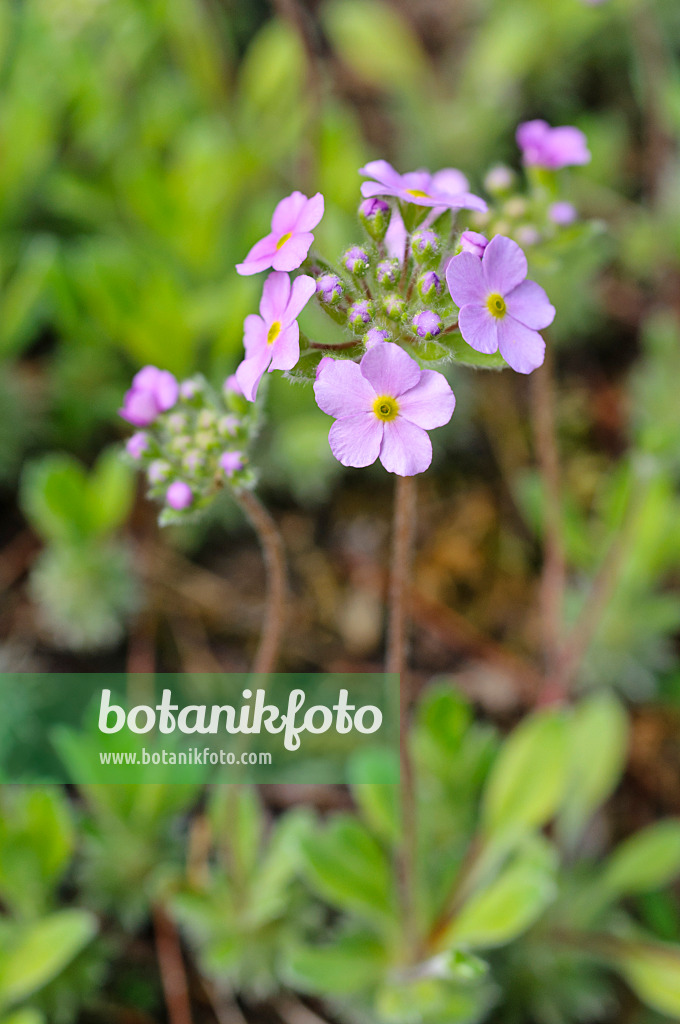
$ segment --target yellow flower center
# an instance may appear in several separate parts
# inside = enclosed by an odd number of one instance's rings
[[[280,321],[274,321],[270,326],[267,335],[267,344],[272,345],[276,340],[280,334],[282,329]]]
[[[413,189],[408,189],[407,193],[416,198],[430,198],[429,194],[425,191]]]
[[[502,296],[497,293],[489,295],[486,305],[489,311],[494,318],[501,319],[506,315],[506,304]]]
[[[376,417],[381,420],[387,422],[393,421],[399,415],[399,405],[395,398],[387,396],[378,396],[373,403],[373,411]]]
[[[288,232],[280,237],[277,242],[276,247],[279,251],[292,236],[292,232]]]

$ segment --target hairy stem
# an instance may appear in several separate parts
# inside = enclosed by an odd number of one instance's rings
[[[263,554],[267,575],[267,590],[261,635],[252,670],[255,674],[270,674],[276,666],[285,618],[285,607],[287,590],[285,553],[282,538],[275,522],[259,499],[251,491],[243,490],[237,493],[237,500],[257,534]]]
[[[153,910],[153,918],[156,949],[163,990],[168,1016],[169,1024],[192,1024],[192,1017],[187,978],[179,936],[175,925],[162,906],[156,905]]]
[[[400,674],[400,755],[402,834],[399,868],[399,876],[406,953],[417,951],[415,901],[417,834],[415,795],[413,771],[408,744],[408,721],[410,697],[406,666],[406,656],[408,636],[408,605],[415,525],[416,498],[417,494],[415,478],[398,476],[396,481],[389,600],[389,618],[386,668],[388,673]]]

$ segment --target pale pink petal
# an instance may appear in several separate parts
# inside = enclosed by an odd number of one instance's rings
[[[519,285],[527,276],[528,268],[526,256],[518,244],[511,239],[501,235],[496,235],[491,240],[485,250],[482,260],[482,267],[486,283],[490,292],[504,296]]]
[[[267,278],[264,284],[260,305],[260,312],[267,325],[282,318],[289,300],[291,291],[291,282],[288,274],[281,272],[273,272]]]
[[[157,401],[161,411],[166,411],[173,407],[177,400],[179,392],[179,386],[177,381],[173,374],[168,371],[159,371],[155,391]]]
[[[481,353],[492,354],[498,350],[498,325],[500,321],[493,317],[484,306],[470,304],[461,308],[459,314],[459,326],[464,340],[473,348]]]
[[[141,427],[150,425],[156,418],[160,411],[152,391],[133,388],[126,393],[123,406],[119,411],[120,416],[135,426]]]
[[[408,192],[413,191],[425,193],[429,197],[432,191],[432,174],[424,168],[402,175],[400,184],[402,191]]]
[[[311,277],[306,275],[302,275],[295,278],[292,285],[292,291],[283,315],[283,322],[288,323],[297,318],[316,291],[316,281]]]
[[[258,314],[250,314],[245,318],[244,325],[244,336],[243,340],[247,358],[251,358],[257,352],[266,349],[267,341],[267,325],[263,319]]]
[[[359,468],[371,465],[376,459],[380,451],[383,434],[383,423],[370,412],[365,412],[350,417],[336,420],[329,432],[329,443],[334,456],[343,466]]]
[[[432,446],[429,436],[425,430],[399,415],[395,420],[385,423],[380,453],[380,460],[385,469],[400,476],[409,476],[424,472],[430,466],[432,459]]]
[[[160,372],[157,366],[147,365],[137,372],[133,378],[132,383],[133,388],[137,388],[151,391],[155,390]]]
[[[546,328],[553,322],[556,312],[555,308],[550,302],[546,293],[542,287],[533,281],[526,280],[506,296],[506,305],[509,314],[528,327],[536,330]]]
[[[385,342],[367,351],[361,361],[360,367],[361,373],[375,390],[376,394],[397,397],[415,386],[420,380],[421,371],[416,361],[409,356],[399,345],[389,342]]]
[[[255,244],[251,249],[242,263],[236,265],[237,272],[242,276],[249,276],[267,269],[272,265],[271,261],[276,251],[277,236],[269,234]]]
[[[311,231],[318,225],[322,218],[324,213],[324,196],[318,191],[314,196],[307,200],[296,222],[295,229],[296,232],[307,232]]]
[[[401,216],[398,209],[395,209],[392,214],[388,228],[385,237],[385,245],[388,256],[392,258],[397,258],[400,262],[404,261],[407,232]]]
[[[434,173],[432,177],[432,185],[435,191],[447,193],[451,195],[469,191],[469,183],[467,178],[460,170],[452,168],[446,168]]]
[[[441,373],[433,370],[423,370],[418,384],[399,397],[399,416],[425,429],[431,429],[447,424],[451,418],[455,407],[455,397],[447,380]]]
[[[402,190],[400,186],[393,186],[372,181],[367,181],[362,183],[360,187],[361,195],[365,198],[370,198],[378,196],[402,196]]]
[[[359,365],[347,360],[336,360],[326,356],[320,362],[314,387],[316,401],[321,410],[334,417],[351,417],[361,413],[371,412],[376,396],[375,391],[361,373]]]
[[[260,381],[270,362],[271,354],[266,348],[257,353],[251,358],[246,358],[239,366],[236,371],[236,377],[245,397],[250,401],[254,401]]]
[[[518,127],[516,133],[516,141],[521,149],[533,148],[542,145],[550,132],[550,125],[544,120],[537,119],[530,121],[521,123]]]
[[[543,364],[545,353],[545,342],[539,333],[526,327],[509,315],[499,322],[498,332],[499,346],[501,354],[510,367],[519,373],[528,374]]]
[[[299,328],[297,322],[293,321],[289,326],[285,328],[271,347],[272,353],[270,370],[291,370],[297,363],[300,355],[299,342]]]
[[[563,126],[552,129],[545,143],[546,161],[552,169],[560,169],[565,166],[576,165],[583,165],[589,163],[591,159],[591,155],[588,149],[586,137],[582,131],[572,126]]]
[[[446,279],[450,293],[455,304],[460,307],[473,303],[484,303],[488,293],[483,276],[481,259],[467,252],[462,252],[450,260],[446,269]]]
[[[277,240],[281,235],[294,231],[298,219],[308,201],[306,196],[299,191],[295,191],[290,195],[284,198],[276,206],[271,222],[272,233]]]
[[[386,160],[375,160],[368,163],[358,171],[363,176],[370,177],[383,184],[389,185],[395,188],[399,187],[401,182],[401,176]]]
[[[292,235],[281,247],[272,258],[272,267],[278,271],[292,271],[299,268],[307,256],[314,239],[312,232],[300,232]]]

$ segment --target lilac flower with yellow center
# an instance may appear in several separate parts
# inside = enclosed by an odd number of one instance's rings
[[[315,291],[316,284],[313,278],[304,275],[296,278],[292,285],[288,273],[273,272],[265,281],[260,306],[260,313],[247,316],[244,323],[245,358],[236,371],[237,382],[248,400],[254,402],[261,377],[268,370],[290,370],[297,364],[300,354],[297,318]]]
[[[444,375],[432,370],[424,370],[398,345],[387,341],[377,344],[364,354],[360,363],[324,357],[319,365],[314,389],[318,406],[337,421],[330,428],[329,442],[334,455],[344,466],[365,467],[379,459],[386,470],[401,476],[411,476],[425,471],[432,461],[432,446],[427,431],[449,422],[455,408],[455,397]]]
[[[517,129],[516,140],[521,150],[525,165],[541,167],[550,170],[558,170],[567,166],[588,164],[591,159],[586,137],[582,131],[572,126],[552,127],[543,120],[537,119],[520,124]]]
[[[272,268],[277,271],[291,271],[300,267],[307,255],[313,240],[312,229],[318,225],[324,213],[324,199],[320,192],[310,198],[296,190],[289,196],[279,202],[274,212],[271,223],[271,232],[252,247],[243,263],[237,264],[236,268],[239,274],[247,276]]]
[[[484,200],[468,191],[469,184],[462,172],[451,168],[442,170],[433,174],[426,170],[419,170],[401,175],[385,160],[376,160],[365,165],[359,173],[371,179],[362,183],[361,192],[365,198],[380,196],[392,196],[404,202],[426,207],[437,207],[447,209],[467,209],[486,212],[487,206]]]
[[[119,411],[119,415],[133,425],[139,427],[149,426],[162,413],[173,407],[177,401],[179,393],[179,386],[174,376],[168,371],[164,371],[150,365],[145,367],[134,376],[131,388],[125,393],[123,406]]]
[[[542,287],[526,279],[528,269],[526,256],[517,243],[497,234],[487,246],[481,259],[467,252],[462,252],[450,261],[445,276],[453,300],[459,307],[459,327],[464,340],[477,351],[491,355],[499,350],[505,361],[518,373],[530,373],[544,362],[545,344],[538,331],[550,325],[556,313]]]

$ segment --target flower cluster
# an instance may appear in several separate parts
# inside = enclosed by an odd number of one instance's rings
[[[145,470],[150,496],[162,502],[161,524],[181,521],[207,506],[221,488],[227,485],[236,489],[251,488],[255,482],[247,453],[256,428],[256,409],[246,401],[235,377],[228,378],[220,395],[200,375],[178,382],[172,374],[148,365],[138,372],[125,396],[120,416],[139,429],[126,441],[127,455],[134,464]]]
[[[528,278],[528,261],[522,248],[550,242],[578,221],[577,210],[560,194],[556,171],[590,160],[585,137],[576,127],[553,128],[538,119],[518,126],[517,137],[530,185],[528,196],[517,192],[517,174],[502,165],[491,169],[484,182],[492,203],[473,193],[465,176],[453,167],[433,173],[422,169],[402,175],[383,159],[370,162],[360,169],[362,201],[357,212],[366,237],[346,249],[335,267],[311,253],[315,229],[324,214],[324,198],[295,192],[277,205],[268,235],[255,244],[237,270],[242,275],[270,271],[264,283],[259,313],[246,317],[244,329],[245,358],[235,373],[245,398],[254,402],[263,373],[279,369],[292,377],[313,380],[318,407],[336,419],[328,436],[333,454],[345,466],[362,467],[379,460],[388,471],[405,476],[423,472],[433,459],[428,431],[449,422],[456,403],[448,381],[434,366],[457,362],[490,367],[509,366],[521,374],[531,373],[544,361],[545,343],[539,332],[551,324],[556,313],[542,287]],[[329,319],[329,332],[316,341],[300,333],[298,318],[313,296]]]

